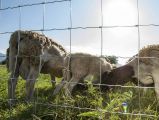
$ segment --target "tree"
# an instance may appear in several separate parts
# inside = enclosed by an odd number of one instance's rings
[[[111,56],[105,56],[106,59],[112,64],[117,64],[118,62],[118,57],[117,57],[113,55]]]

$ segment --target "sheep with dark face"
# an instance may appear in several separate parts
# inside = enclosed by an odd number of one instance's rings
[[[131,58],[128,62],[127,64],[113,70],[108,74],[104,73],[103,76],[104,78],[103,83],[107,84],[116,85],[122,85],[130,81],[134,82],[136,85],[147,86],[153,86],[155,87],[156,95],[159,98],[159,61],[159,45],[148,45],[148,46],[143,48],[139,51],[139,55],[136,55]]]
[[[129,81],[131,81],[136,82],[135,78],[131,77],[134,75],[133,67],[131,66],[125,65],[120,67],[119,67],[112,70],[109,74],[107,73],[103,73],[102,76],[102,84],[103,84],[102,88],[103,90],[107,90],[114,85],[122,85],[128,82]],[[106,86],[109,85],[111,86]]]
[[[8,81],[8,94],[10,99],[14,99],[15,97],[15,90],[17,82],[19,75],[24,79],[26,80],[26,91],[27,97],[28,99],[32,98],[34,89],[34,85],[37,78],[40,72],[46,74],[50,74],[53,83],[54,85],[55,77],[61,77],[63,76],[62,72],[63,68],[63,58],[65,57],[66,53],[65,49],[60,45],[55,42],[51,39],[43,35],[36,32],[28,31],[15,31],[11,36],[9,43],[9,47],[7,51],[7,56],[8,56],[6,60],[7,62],[7,67],[9,71],[11,73],[10,77]]]
[[[64,84],[64,88],[67,95],[68,94],[72,93],[73,88],[80,82],[84,83],[83,82],[84,79],[89,76],[93,76],[94,78],[92,82],[95,84],[100,83],[100,75],[104,73],[105,72],[109,72],[113,69],[112,68],[111,64],[107,62],[105,58],[100,58],[96,56],[88,54],[82,53],[76,53],[69,55],[66,58],[65,56],[64,64],[65,68],[67,68],[68,69],[64,71],[64,80],[56,87],[54,91],[54,95],[56,95],[63,86]],[[66,85],[65,83],[66,81]]]

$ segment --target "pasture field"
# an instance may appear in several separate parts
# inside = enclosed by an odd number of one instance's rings
[[[75,95],[71,98],[64,95],[62,91],[60,94],[53,98],[51,95],[53,91],[50,80],[50,77],[47,75],[40,75],[36,83],[35,90],[34,100],[29,103],[25,101],[25,81],[20,78],[17,87],[16,91],[17,101],[14,106],[10,106],[7,101],[7,82],[9,74],[8,74],[5,66],[0,66],[0,120],[5,120],[9,119],[14,120],[65,120],[63,119],[70,120],[99,120],[97,119],[106,120],[159,120],[159,112],[158,114],[159,109],[155,95],[154,89],[148,89],[146,93],[143,92],[144,89],[119,87],[114,90],[110,90],[109,92],[100,92],[97,88],[93,87],[88,79],[86,83],[88,87],[88,90],[84,90],[76,91]],[[125,102],[128,104],[127,113],[124,114],[122,103]],[[128,83],[127,85],[132,85],[134,84]]]

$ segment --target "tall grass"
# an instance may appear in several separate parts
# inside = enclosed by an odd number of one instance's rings
[[[15,120],[33,120],[31,119],[38,120],[64,120],[62,119],[71,120],[96,120],[100,119],[105,120],[159,120],[158,114],[159,108],[157,104],[158,103],[156,99],[154,90],[149,88],[145,94],[142,89],[132,88],[125,88],[119,87],[113,90],[107,91],[101,93],[98,87],[93,87],[89,80],[86,80],[86,82],[88,89],[80,90],[76,91],[72,97],[68,97],[64,95],[62,90],[56,97],[52,98],[52,92],[53,90],[51,84],[49,75],[40,75],[36,83],[35,90],[34,100],[28,104],[25,100],[25,81],[20,78],[18,82],[17,89],[16,88],[17,103],[13,106],[9,106],[7,99],[7,82],[9,75],[6,70],[5,66],[0,66],[0,120],[12,119]],[[127,109],[127,113],[124,113],[122,102],[126,102],[128,105]],[[129,86],[134,84],[128,83]]]

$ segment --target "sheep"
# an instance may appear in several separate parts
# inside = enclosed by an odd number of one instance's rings
[[[6,61],[8,61],[7,64],[8,71],[11,73],[10,77],[8,81],[8,96],[10,100],[14,100],[15,96],[15,90],[17,82],[19,75],[24,79],[26,80],[26,92],[27,100],[29,100],[32,98],[34,91],[34,85],[37,78],[40,72],[46,74],[50,74],[52,81],[53,86],[55,81],[55,76],[57,77],[61,77],[63,76],[62,72],[63,68],[63,61],[64,55],[65,57],[67,53],[65,49],[60,45],[51,39],[39,33],[30,31],[24,31],[18,30],[14,32],[13,32],[10,38],[9,45],[9,47],[7,51],[7,57]]]
[[[138,54],[129,59],[127,63],[124,65],[111,71],[109,74],[105,73],[103,73],[103,84],[120,85],[122,85],[130,81],[131,81],[137,85],[144,86],[150,86],[150,87],[154,86],[157,98],[159,99],[159,79],[158,81],[159,75],[159,45],[149,45],[145,47],[144,47],[140,50]]]
[[[100,82],[100,75],[104,73],[105,72],[110,72],[112,69],[112,67],[110,63],[105,60],[107,59],[103,58],[100,58],[96,56],[84,53],[74,53],[72,54],[66,56],[68,57],[65,57],[64,64],[65,68],[67,68],[68,69],[64,70],[63,76],[64,78],[60,84],[56,86],[55,90],[54,91],[53,95],[56,95],[63,86],[64,86],[65,93],[70,96],[72,93],[73,88],[80,82],[85,82],[83,81],[86,77],[91,76],[95,77],[94,78],[92,82],[95,84],[101,83]]]
[[[133,68],[132,66],[124,65],[125,66],[118,67],[113,69],[109,74],[107,73],[103,73],[102,76],[102,87],[101,85],[102,90],[109,90],[110,88],[114,88],[113,85],[123,85],[128,82],[131,81],[136,82],[135,78],[132,78],[132,77],[134,74]]]

